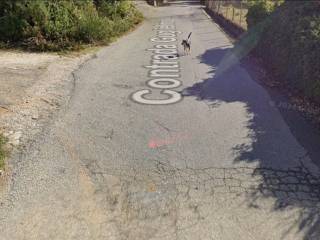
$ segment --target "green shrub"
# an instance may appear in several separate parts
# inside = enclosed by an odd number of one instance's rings
[[[264,61],[266,67],[281,83],[298,90],[306,96],[320,103],[320,14],[320,4],[315,1],[287,1],[276,10],[268,20],[270,22],[261,33],[254,52]]]
[[[108,1],[103,1],[98,9],[100,15],[110,18],[113,22],[113,28],[112,26],[113,31],[117,36],[122,34],[130,29],[135,25],[142,21],[143,17],[142,15],[134,6],[130,1],[115,1],[113,4]]]
[[[89,43],[93,43],[96,41],[101,41],[106,40],[111,37],[112,33],[112,24],[110,20],[105,17],[100,17],[96,9],[93,5],[88,5],[82,7],[78,14],[78,24],[76,34],[76,39],[80,42]]]
[[[74,6],[71,2],[49,2],[47,6],[43,6],[42,14],[44,15],[35,24],[39,26],[41,31],[44,35],[46,39],[50,39],[52,41],[63,41],[71,38],[74,33],[75,29],[75,20],[76,16],[73,10]]]
[[[269,16],[274,11],[276,7],[280,5],[284,0],[256,0],[252,1],[248,1],[248,12],[246,17],[247,23],[249,29],[253,27],[261,22]]]
[[[288,79],[297,87],[301,90],[305,92],[306,95],[312,97],[320,102],[320,65],[319,67],[320,59],[320,16],[313,12],[314,13],[309,15],[304,16],[300,16],[296,21],[296,25],[294,29],[294,33],[291,42],[291,49],[293,50],[290,55],[290,65],[297,65],[293,71],[288,73]],[[315,11],[311,9],[311,8],[307,11]],[[318,6],[318,12],[320,9]]]
[[[104,16],[106,16],[114,20],[117,18],[124,18],[128,15],[132,5],[131,4],[129,1],[116,1],[113,3],[112,3],[108,1],[103,1],[98,8],[100,13]]]
[[[112,37],[117,36],[131,28],[142,20],[142,16],[130,1],[126,0],[117,1],[113,0],[16,0],[9,1],[0,1],[0,37],[1,45],[8,44],[13,44],[37,50],[57,50],[74,48],[81,44],[92,44],[109,42]]]

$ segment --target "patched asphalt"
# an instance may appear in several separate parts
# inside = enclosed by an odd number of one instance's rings
[[[140,1],[139,6],[146,16],[145,22],[134,31],[99,52],[95,58],[82,65],[74,74],[75,86],[71,100],[32,147],[12,160],[12,179],[7,193],[3,195],[0,207],[0,240],[37,239],[75,239],[80,240],[139,239],[246,240],[297,239],[320,239],[320,176],[316,160],[300,142],[266,90],[254,80],[240,63],[233,45],[226,35],[204,12],[202,6],[195,1],[176,1],[169,6],[154,8]],[[155,28],[161,21],[168,25],[173,23],[176,30],[182,32],[175,43],[178,47],[179,76],[174,78],[182,85],[172,89],[182,98],[174,104],[156,105],[140,104],[132,100],[132,94],[147,88],[152,93],[148,98],[164,99],[161,91],[148,85],[150,70],[144,66],[151,65],[154,53],[148,50],[157,44],[149,40],[156,36]],[[191,32],[191,55],[184,55],[180,42]]]

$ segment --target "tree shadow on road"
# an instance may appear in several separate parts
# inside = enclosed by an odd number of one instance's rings
[[[203,55],[199,56],[200,63],[210,66],[211,70],[208,74],[212,76],[181,91],[185,97],[195,97],[199,101],[204,101],[214,108],[219,107],[221,103],[225,104],[239,102],[245,105],[248,119],[247,126],[250,133],[247,137],[251,143],[238,145],[233,148],[238,157],[234,160],[235,164],[241,162],[256,163],[258,171],[254,173],[262,175],[262,182],[250,193],[249,200],[252,204],[260,198],[271,197],[275,199],[274,211],[279,211],[298,206],[300,214],[299,220],[293,223],[288,232],[297,227],[306,234],[304,239],[320,239],[320,180],[317,168],[312,162],[317,162],[320,158],[320,141],[316,142],[318,135],[310,128],[295,126],[300,123],[292,120],[292,116],[280,111],[274,103],[281,97],[276,94],[269,93],[251,78],[246,69],[240,62],[241,57],[247,54],[245,47],[241,42],[233,48],[215,48],[207,50]],[[312,132],[314,139],[305,144],[301,141],[309,137]]]

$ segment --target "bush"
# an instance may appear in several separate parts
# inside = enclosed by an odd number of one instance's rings
[[[277,7],[285,0],[255,0],[253,1],[249,1],[248,4],[248,12],[246,17],[248,28],[251,28],[258,24],[271,15],[271,14],[275,9]]]
[[[260,34],[258,43],[255,48],[255,54],[262,58],[266,66],[267,70],[271,71],[280,82],[292,88],[300,91],[306,96],[320,103],[320,68],[319,64],[320,60],[320,4],[315,1],[286,1],[282,6],[278,8],[268,20],[270,22]]]
[[[127,31],[135,25],[142,21],[143,17],[141,13],[137,11],[133,4],[128,1],[118,1],[113,4],[107,1],[103,1],[105,2],[101,3],[99,8],[98,9],[100,14],[105,17],[109,17],[114,22],[113,26],[113,30],[117,36]]]
[[[78,18],[78,26],[76,32],[75,37],[79,42],[92,43],[96,41],[101,41],[106,40],[111,37],[112,29],[112,24],[110,20],[105,17],[100,17],[93,5],[88,5],[90,6],[84,6],[79,12],[77,16]]]
[[[113,0],[35,0],[13,0],[9,1],[0,1],[0,41],[9,45],[13,44],[26,47],[30,49],[43,50],[57,50],[75,48],[80,44],[93,44],[109,42],[111,38],[120,34],[128,30],[143,19],[141,15],[130,1],[126,0],[117,1]]]

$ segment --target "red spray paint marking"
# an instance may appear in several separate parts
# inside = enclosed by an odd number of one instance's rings
[[[181,140],[187,139],[189,137],[185,134],[177,134],[177,135],[170,137],[169,137],[165,139],[151,139],[148,144],[149,148],[156,148],[167,145],[173,144]]]

